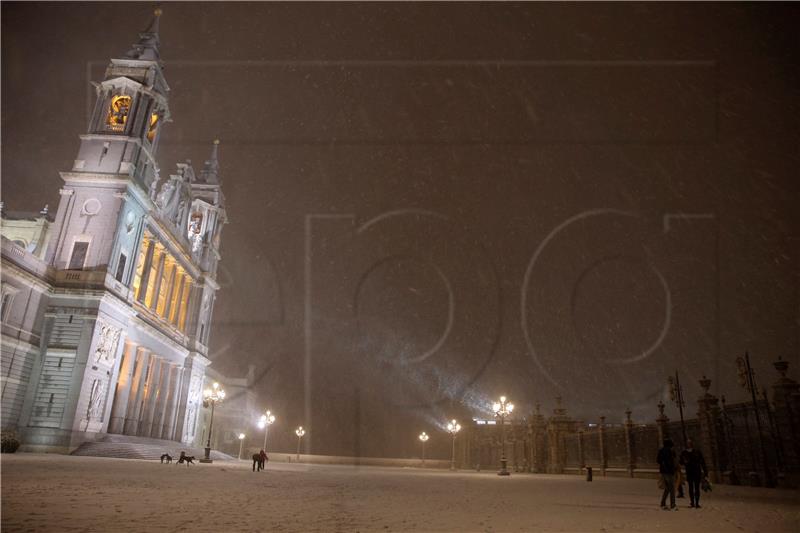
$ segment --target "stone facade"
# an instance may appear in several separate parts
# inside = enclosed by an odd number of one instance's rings
[[[3,215],[2,234],[2,430],[16,432],[27,450],[65,451],[108,432],[193,443],[197,437],[207,359],[210,325],[214,303],[221,231],[227,217],[220,185],[217,141],[212,145],[211,156],[197,175],[189,162],[178,164],[175,173],[163,178],[155,159],[163,125],[169,121],[169,91],[159,58],[159,11],[147,29],[139,34],[139,41],[121,58],[111,59],[104,80],[96,85],[96,101],[88,131],[80,136],[80,148],[71,170],[61,173],[63,184],[57,211],[52,219],[46,209],[37,216]]]

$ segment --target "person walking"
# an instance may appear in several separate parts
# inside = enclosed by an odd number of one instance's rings
[[[661,483],[663,483],[663,491],[661,499],[661,508],[664,510],[677,510],[675,499],[675,474],[678,466],[678,462],[671,439],[665,437],[662,448],[658,452],[656,460],[659,466],[659,470],[661,477]],[[668,494],[670,498],[670,506],[668,509],[665,502]]]
[[[266,462],[268,459],[266,452],[262,449],[260,452],[260,470],[264,470],[265,468]]]
[[[263,456],[265,453],[262,449],[260,452],[252,455],[253,463],[253,472],[257,470],[260,471],[263,469]]]
[[[700,486],[701,482],[708,474],[707,467],[702,453],[699,449],[694,449],[692,440],[688,438],[686,449],[682,451],[680,458],[680,464],[684,465],[688,486],[690,501],[690,507],[696,508],[700,508],[699,500],[700,496]]]

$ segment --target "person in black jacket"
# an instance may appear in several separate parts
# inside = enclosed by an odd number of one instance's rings
[[[688,439],[686,449],[682,451],[680,458],[680,464],[684,465],[689,489],[690,503],[690,507],[700,508],[699,500],[700,496],[700,483],[708,474],[706,464],[702,452],[694,448],[691,439]]]
[[[661,501],[661,508],[667,511],[666,502],[667,494],[670,498],[670,510],[677,510],[675,499],[675,474],[678,464],[676,454],[673,448],[673,442],[668,438],[664,438],[663,446],[658,452],[656,460],[658,464],[662,482],[664,486]]]

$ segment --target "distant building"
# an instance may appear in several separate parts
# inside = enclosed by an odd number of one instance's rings
[[[212,145],[210,157],[197,174],[189,162],[178,164],[175,173],[162,177],[155,159],[163,126],[170,120],[168,89],[159,56],[159,10],[150,25],[123,57],[110,60],[103,82],[95,84],[96,100],[87,133],[80,135],[80,147],[71,170],[62,173],[61,198],[54,218],[46,210],[34,215],[2,214],[2,429],[17,431],[26,450],[67,451],[101,434],[112,433],[175,440],[189,444],[196,442],[211,323],[217,285],[216,277],[221,231],[227,217],[220,183],[217,141]]]

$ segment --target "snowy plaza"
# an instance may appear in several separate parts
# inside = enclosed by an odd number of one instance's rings
[[[656,480],[597,477],[590,483],[580,476],[521,474],[501,478],[493,472],[430,470],[415,468],[364,467],[269,463],[265,472],[253,473],[248,462],[218,462],[193,466],[167,465],[149,461],[51,455],[17,454],[2,459],[2,531],[298,531],[470,531],[682,531],[720,532],[724,531],[779,532],[800,531],[800,501],[797,491],[759,489],[720,485],[703,497],[701,510],[689,509],[687,500],[679,500],[679,512],[663,512],[659,508]]]

